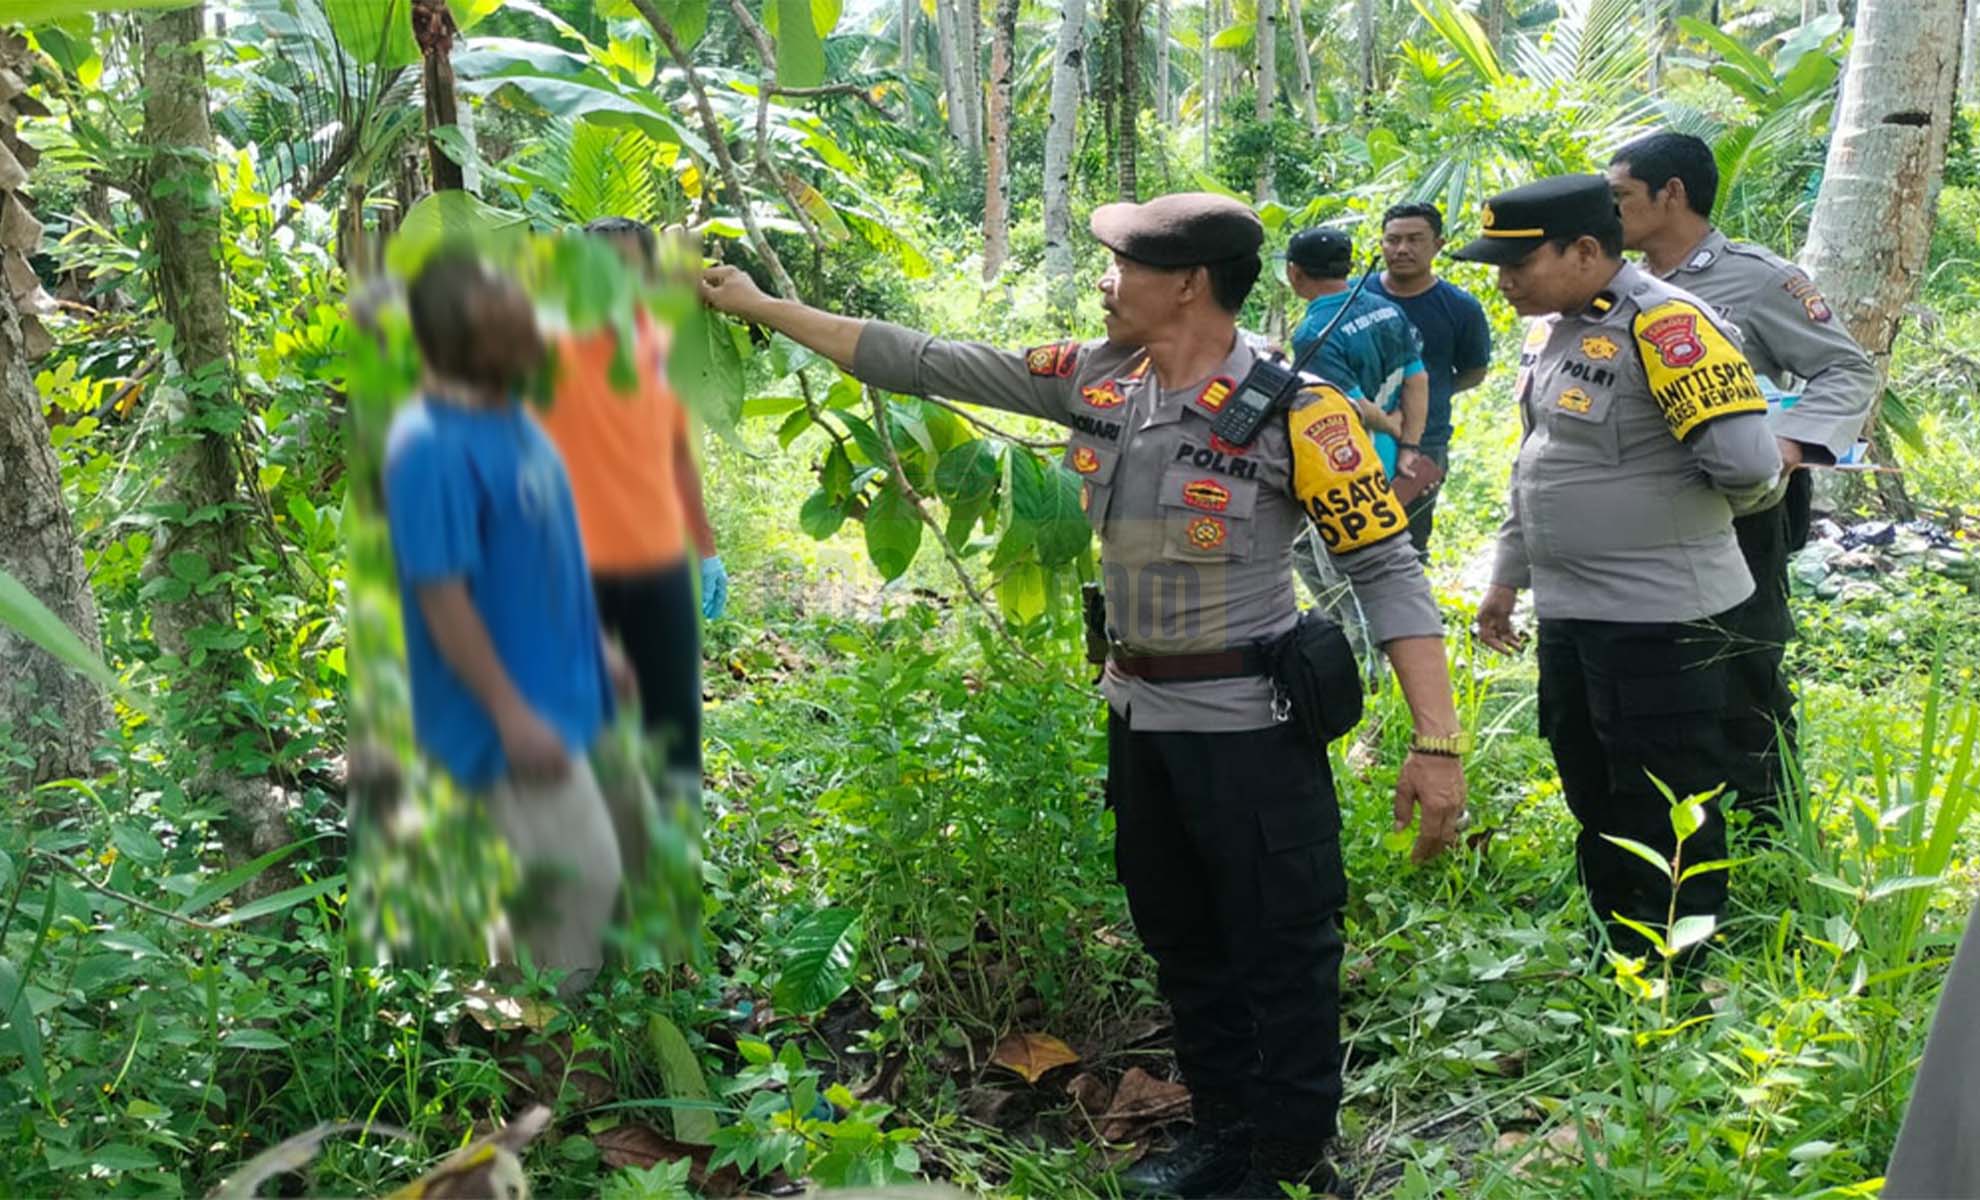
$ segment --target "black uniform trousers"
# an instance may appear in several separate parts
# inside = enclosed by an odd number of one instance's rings
[[[1116,865],[1137,931],[1158,966],[1158,986],[1174,1012],[1177,1059],[1193,1097],[1199,1123],[1213,1126],[1247,1118],[1260,1136],[1310,1142],[1332,1136],[1342,1092],[1339,981],[1343,947],[1338,917],[1347,891],[1339,844],[1340,814],[1323,749],[1302,739],[1296,723],[1237,733],[1134,732],[1119,715],[1110,713],[1108,797],[1116,812]]]
[[[1583,885],[1618,949],[1635,954],[1647,948],[1642,938],[1613,920],[1616,913],[1662,931],[1672,908],[1672,881],[1642,858],[1602,838],[1607,834],[1643,843],[1670,859],[1677,848],[1668,802],[1650,777],[1661,780],[1679,800],[1725,784],[1734,790],[1753,786],[1753,767],[1728,735],[1732,640],[1718,620],[1678,623],[1632,623],[1553,619],[1539,622],[1539,724],[1551,744],[1567,804],[1579,823],[1577,858]],[[1677,893],[1676,915],[1721,914],[1727,895],[1727,873],[1718,870],[1692,878]],[[1707,805],[1704,824],[1683,846],[1682,865],[1727,858],[1725,822],[1716,801]]]
[[[1795,695],[1788,684],[1783,663],[1786,645],[1795,635],[1789,603],[1788,561],[1792,553],[1807,542],[1813,484],[1808,471],[1791,474],[1787,494],[1776,506],[1735,519],[1733,528],[1756,589],[1753,595],[1723,616],[1723,623],[1734,641],[1731,651],[1729,734],[1739,752],[1748,758],[1753,789],[1735,796],[1734,806],[1751,813],[1757,825],[1776,826],[1782,819],[1784,763],[1794,761],[1799,751]]]
[[[661,744],[667,766],[700,781],[702,700],[700,641],[701,614],[695,602],[693,569],[685,559],[677,565],[636,573],[596,573],[592,581],[603,631],[619,639],[638,684],[643,730]]]

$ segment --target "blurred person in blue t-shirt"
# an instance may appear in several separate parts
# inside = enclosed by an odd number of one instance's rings
[[[555,447],[519,400],[519,386],[543,362],[545,351],[530,302],[518,286],[469,253],[443,249],[421,269],[407,293],[411,324],[426,366],[419,396],[398,411],[387,437],[384,491],[402,611],[416,740],[422,750],[483,804],[532,888],[529,911],[509,914],[518,940],[537,968],[567,970],[563,993],[581,990],[602,964],[605,933],[618,899],[622,875],[619,798],[602,792],[586,758],[614,714],[614,684],[625,690],[630,675],[602,638],[569,482]]]
[[[1411,202],[1394,205],[1384,213],[1382,251],[1386,270],[1368,281],[1367,291],[1395,303],[1419,332],[1422,360],[1427,376],[1428,409],[1420,440],[1421,453],[1447,471],[1452,434],[1452,396],[1476,386],[1485,379],[1491,356],[1491,331],[1480,303],[1471,294],[1436,276],[1433,265],[1444,244],[1442,213],[1434,204]],[[1411,536],[1420,557],[1427,558],[1438,492],[1434,486],[1410,504]]]

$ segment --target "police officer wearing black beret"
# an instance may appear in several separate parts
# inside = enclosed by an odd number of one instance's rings
[[[1282,1196],[1281,1182],[1303,1183],[1323,1195],[1340,1185],[1327,1153],[1341,1096],[1339,912],[1345,897],[1337,805],[1324,750],[1275,692],[1266,652],[1297,624],[1289,555],[1294,536],[1309,520],[1356,588],[1413,711],[1418,738],[1400,773],[1394,808],[1398,829],[1420,808],[1419,861],[1453,843],[1463,801],[1460,734],[1447,679],[1439,613],[1408,538],[1406,516],[1346,395],[1318,382],[1298,392],[1241,445],[1212,430],[1258,357],[1235,320],[1261,269],[1262,225],[1242,203],[1199,193],[1100,207],[1089,226],[1114,257],[1100,284],[1108,336],[1036,346],[1023,353],[939,339],[879,321],[857,321],[763,295],[742,271],[720,266],[705,274],[701,293],[713,307],[774,328],[889,391],[982,403],[1070,427],[1064,467],[1080,480],[1085,515],[1101,539],[1106,595],[1109,797],[1116,814],[1116,862],[1138,932],[1157,963],[1159,987],[1174,1011],[1177,1060],[1193,1094],[1196,1129],[1173,1152],[1145,1159],[1121,1176],[1125,1192],[1190,1196]]]
[[[1524,431],[1489,588],[1476,616],[1480,640],[1508,653],[1522,644],[1511,623],[1516,591],[1530,587],[1539,624],[1539,721],[1554,754],[1566,801],[1581,826],[1576,852],[1584,886],[1617,947],[1635,953],[1670,935],[1671,878],[1614,838],[1640,843],[1670,860],[1677,848],[1667,787],[1679,797],[1765,786],[1727,735],[1731,645],[1724,619],[1755,587],[1732,531],[1734,507],[1773,488],[1783,469],[1763,398],[1734,333],[1698,298],[1622,261],[1622,226],[1606,178],[1580,175],[1549,179],[1494,196],[1481,208],[1482,233],[1454,257],[1497,265],[1501,292],[1530,323],[1514,388]],[[1678,916],[1720,916],[1727,896],[1726,872],[1713,868],[1684,882],[1675,899]],[[1725,828],[1717,803],[1706,803],[1684,847],[1683,865],[1726,860]],[[1690,922],[1686,937],[1710,931],[1710,923]]]

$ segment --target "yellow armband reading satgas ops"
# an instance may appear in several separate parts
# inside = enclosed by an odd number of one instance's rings
[[[1671,299],[1638,313],[1632,325],[1652,395],[1673,435],[1682,441],[1694,428],[1725,416],[1766,412],[1766,404],[1750,365],[1732,343],[1695,304]]]
[[[1395,498],[1380,459],[1348,398],[1330,386],[1303,388],[1287,420],[1293,457],[1293,491],[1331,553],[1341,554],[1368,546],[1407,532],[1407,520],[1401,503]]]

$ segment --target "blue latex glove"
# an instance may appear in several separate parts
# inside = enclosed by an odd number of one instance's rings
[[[701,564],[702,611],[705,618],[712,621],[720,618],[725,610],[728,591],[728,577],[722,559],[717,555],[704,558]]]

